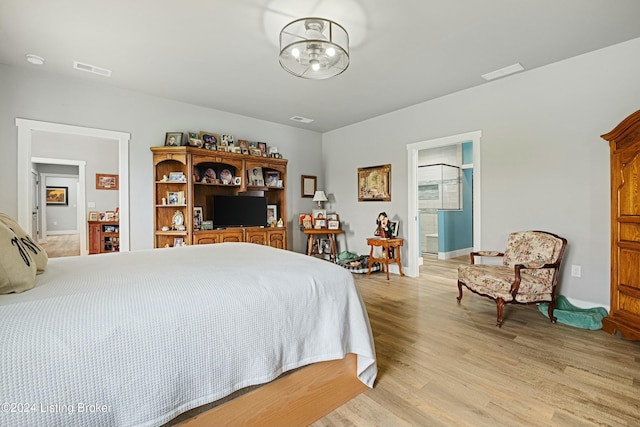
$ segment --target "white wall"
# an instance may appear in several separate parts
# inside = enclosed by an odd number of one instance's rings
[[[374,229],[376,213],[384,210],[392,217],[398,215],[401,221],[400,236],[407,238],[407,144],[474,131],[482,131],[481,157],[482,165],[482,181],[481,241],[484,249],[503,249],[509,232],[528,229],[548,230],[567,238],[569,243],[559,292],[576,301],[608,306],[610,277],[609,208],[609,145],[599,136],[609,131],[628,115],[640,108],[640,38],[534,70],[528,71],[327,133],[323,135],[325,190],[335,196],[335,209],[347,224],[348,231],[346,235],[349,251],[368,254],[366,240]],[[392,202],[357,202],[356,168],[392,163]],[[582,265],[582,278],[570,278],[570,264]]]
[[[297,230],[297,213],[310,211],[313,206],[311,199],[301,199],[300,175],[321,175],[322,136],[318,133],[142,94],[105,85],[101,77],[87,77],[69,78],[26,67],[10,67],[0,64],[0,138],[3,155],[0,161],[0,211],[17,216],[16,172],[17,138],[16,118],[21,118],[97,128],[130,133],[130,172],[131,250],[153,247],[152,156],[149,147],[163,145],[166,131],[208,131],[233,134],[238,139],[259,140],[278,147],[285,158],[289,159],[287,195],[289,218],[289,246],[302,253],[305,247],[304,235]],[[290,226],[293,218],[296,227]]]

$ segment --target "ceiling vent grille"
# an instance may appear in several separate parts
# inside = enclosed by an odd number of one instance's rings
[[[110,77],[112,72],[111,70],[76,61],[73,61],[73,67],[74,69],[91,73],[106,77]]]
[[[524,70],[524,67],[519,63],[514,64],[495,71],[480,76],[484,79],[488,81],[500,78],[512,74],[519,72]]]
[[[307,124],[312,122],[315,120],[299,116],[294,116],[290,118],[290,120],[298,122]]]

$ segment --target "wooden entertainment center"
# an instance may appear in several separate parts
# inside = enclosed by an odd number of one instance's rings
[[[152,147],[154,171],[154,248],[171,247],[182,242],[189,245],[229,242],[248,242],[286,249],[286,226],[287,222],[286,201],[286,180],[287,160],[283,159],[211,150],[186,146]],[[238,196],[255,196],[266,197],[268,205],[277,205],[278,219],[282,218],[283,227],[232,227],[224,229],[203,229],[197,226],[202,220],[207,221],[213,219],[213,206],[212,199],[215,195]],[[249,173],[255,168],[262,168],[264,180],[259,185],[248,181]],[[214,182],[203,182],[202,176],[194,174],[196,170],[202,173],[211,169],[215,174]],[[278,185],[266,185],[266,174],[278,175]],[[197,206],[202,208],[202,218],[194,218],[194,210]]]

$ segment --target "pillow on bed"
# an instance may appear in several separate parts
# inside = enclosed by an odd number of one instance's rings
[[[12,230],[21,241],[31,256],[35,261],[37,270],[37,274],[43,273],[48,261],[48,255],[42,247],[32,239],[30,235],[11,217],[4,213],[0,212],[0,223],[2,223]]]
[[[25,291],[33,288],[36,282],[36,262],[31,256],[29,251],[15,233],[8,227],[4,223],[0,222],[0,252],[3,256],[0,256],[0,294],[17,293]]]

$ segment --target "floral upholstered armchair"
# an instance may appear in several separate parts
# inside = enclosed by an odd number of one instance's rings
[[[504,305],[510,303],[527,304],[541,302],[549,302],[548,312],[551,322],[555,323],[557,319],[553,316],[556,288],[561,264],[567,243],[565,239],[554,234],[542,231],[524,231],[510,234],[505,252],[471,252],[470,257],[471,264],[458,267],[458,283],[459,295],[456,301],[461,302],[463,286],[478,294],[495,300],[497,305],[497,326],[501,328],[503,320]],[[502,265],[475,264],[476,256],[487,257],[502,257]]]

